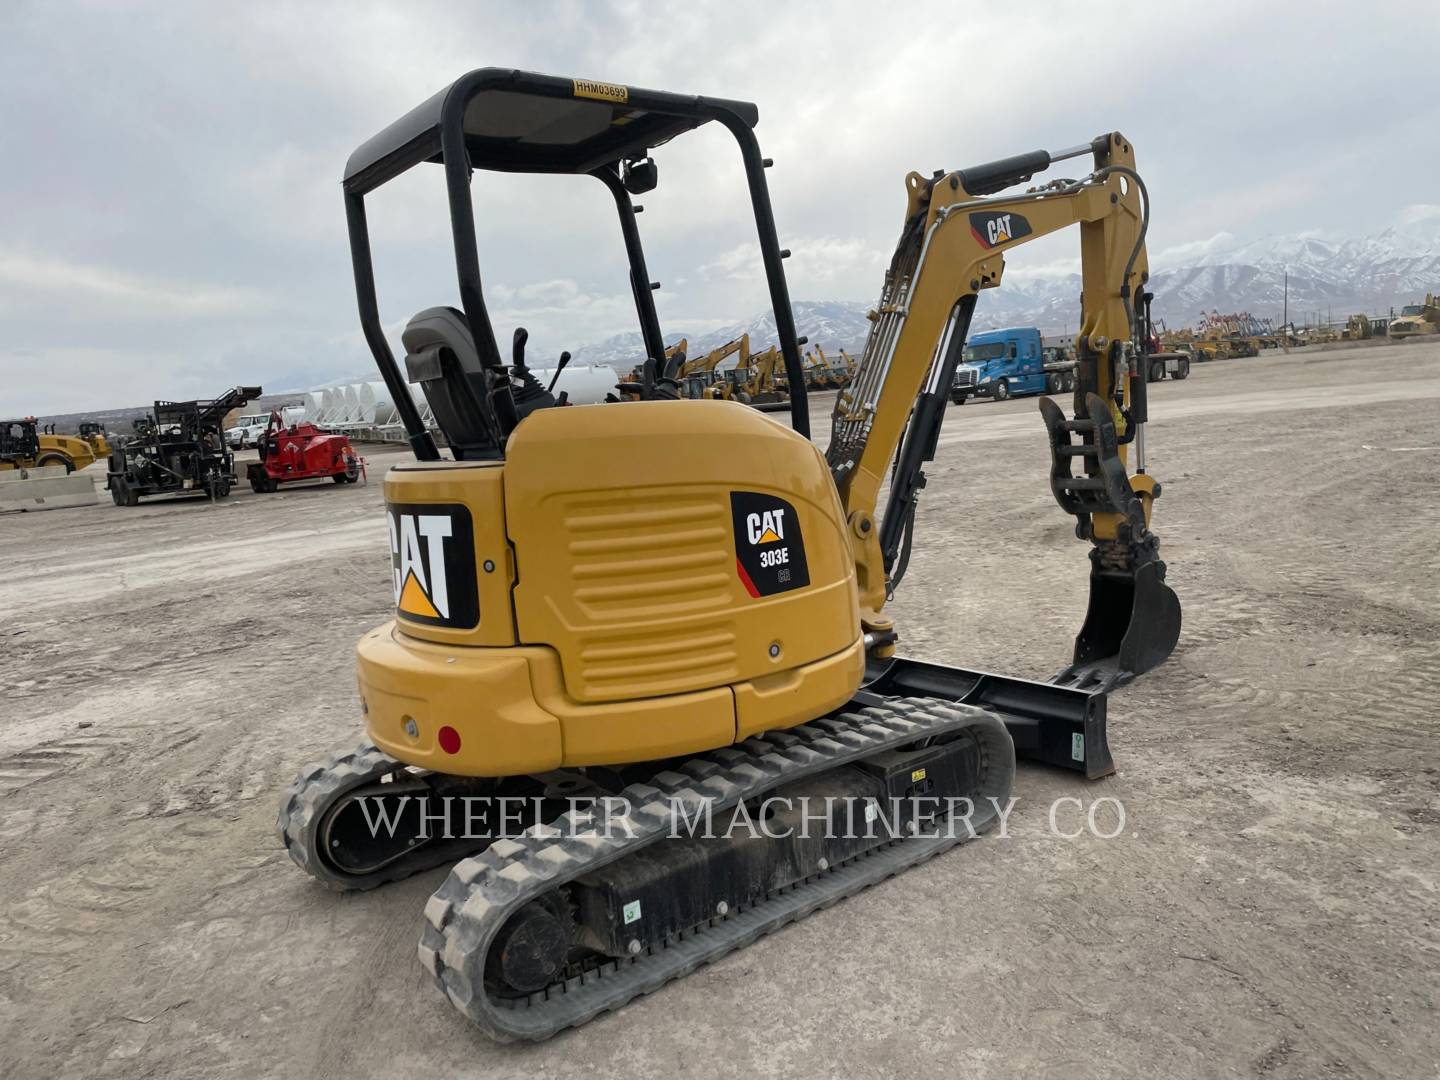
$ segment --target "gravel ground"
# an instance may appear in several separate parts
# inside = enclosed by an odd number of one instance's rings
[[[1440,577],[1440,345],[1413,343],[1216,362],[1152,388],[1151,469],[1165,485],[1154,523],[1186,614],[1179,650],[1168,664],[1112,698],[1110,734],[1119,774],[1099,783],[1023,766],[1009,836],[967,845],[596,1022],[537,1047],[489,1045],[432,989],[414,957],[424,903],[442,870],[366,895],[335,897],[312,884],[282,854],[272,830],[280,793],[301,765],[360,736],[351,649],[359,633],[388,617],[388,560],[378,478],[399,453],[372,449],[369,485],[236,494],[220,504],[153,501],[0,517],[9,566],[0,591],[0,1065],[5,1077],[258,1077],[791,1075],[1431,1077],[1440,1069],[1439,759]],[[1032,400],[952,409],[925,495],[910,574],[893,606],[907,655],[1038,678],[1062,667],[1085,606],[1086,551],[1048,494],[1046,438]],[[1097,799],[1119,799],[1126,815],[1118,837],[1054,835],[1048,811],[1060,797],[1059,831],[1076,831]],[[1100,803],[1097,825],[1116,824],[1113,803]]]

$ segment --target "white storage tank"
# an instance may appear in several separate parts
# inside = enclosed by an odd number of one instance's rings
[[[357,423],[363,420],[359,400],[358,387],[364,384],[346,384],[341,391],[343,402],[343,414],[342,423]]]
[[[389,389],[382,380],[358,384],[358,397],[360,409],[360,418],[363,422],[378,425],[386,425],[395,421],[397,417],[396,410],[391,400]]]
[[[433,413],[421,384],[407,384],[409,391],[419,413],[422,423],[428,427],[435,425]]]
[[[576,405],[597,404],[604,401],[607,394],[618,394],[614,387],[620,380],[616,369],[609,365],[599,364],[586,367],[566,366],[552,392],[558,397],[562,391],[568,392],[570,403]],[[532,372],[543,387],[548,386],[554,374],[554,369],[531,368]]]

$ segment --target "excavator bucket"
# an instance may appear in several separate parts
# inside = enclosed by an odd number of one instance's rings
[[[1061,685],[1108,690],[1123,684],[1159,665],[1171,654],[1179,638],[1182,611],[1176,593],[1164,582],[1166,567],[1157,554],[1158,543],[1145,526],[1145,514],[1118,453],[1119,441],[1109,409],[1097,395],[1087,394],[1085,415],[1068,420],[1055,402],[1042,397],[1038,404],[1050,436],[1052,455],[1051,488],[1061,507],[1078,518],[1080,536],[1091,535],[1090,516],[1100,513],[1120,513],[1127,519],[1123,540],[1104,543],[1092,549],[1089,603],[1084,624],[1076,639],[1072,664],[1054,679]],[[1087,462],[1085,474],[1074,475],[1074,462]]]
[[[1156,667],[1168,658],[1178,641],[1182,620],[1179,598],[1164,581],[1165,565],[1157,560],[1140,565],[1132,572],[1091,571],[1089,602],[1085,621],[1075,641],[1074,662],[1056,680],[1063,685],[1092,686],[1112,689]]]

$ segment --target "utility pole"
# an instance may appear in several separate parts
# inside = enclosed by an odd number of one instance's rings
[[[1284,269],[1284,311],[1283,322],[1288,328],[1288,264]]]

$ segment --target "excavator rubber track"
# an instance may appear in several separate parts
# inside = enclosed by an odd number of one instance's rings
[[[327,888],[337,891],[364,890],[409,876],[423,868],[393,867],[389,874],[375,875],[373,879],[356,880],[337,871],[322,857],[318,833],[323,817],[336,801],[358,788],[380,781],[404,766],[371,744],[366,743],[306,767],[287,790],[282,800],[276,828],[288,854],[295,863]]]
[[[471,842],[466,849],[451,842],[428,842],[384,861],[383,865],[361,871],[347,871],[325,855],[332,810],[344,801],[384,794],[394,789],[391,784],[402,784],[418,793],[430,793],[427,785],[432,774],[413,770],[368,742],[304,768],[284,794],[276,828],[288,854],[295,863],[328,889],[340,892],[370,890],[464,857],[485,841]]]
[[[426,925],[419,948],[420,961],[454,1005],[496,1041],[542,1040],[616,1008],[768,933],[891,876],[993,826],[1009,799],[1015,770],[1013,744],[1001,718],[988,710],[929,699],[899,699],[831,716],[701,755],[624,789],[621,817],[597,815],[593,810],[571,811],[552,824],[534,826],[516,838],[495,840],[483,852],[459,863],[425,906]],[[976,739],[980,763],[968,828],[955,835],[955,828],[892,839],[770,894],[758,902],[717,915],[706,924],[666,936],[662,945],[645,947],[622,960],[601,956],[542,990],[521,996],[495,995],[486,986],[486,965],[492,945],[513,914],[571,882],[673,835],[681,813],[693,814],[709,799],[712,814],[780,787],[915,742],[965,733]]]

